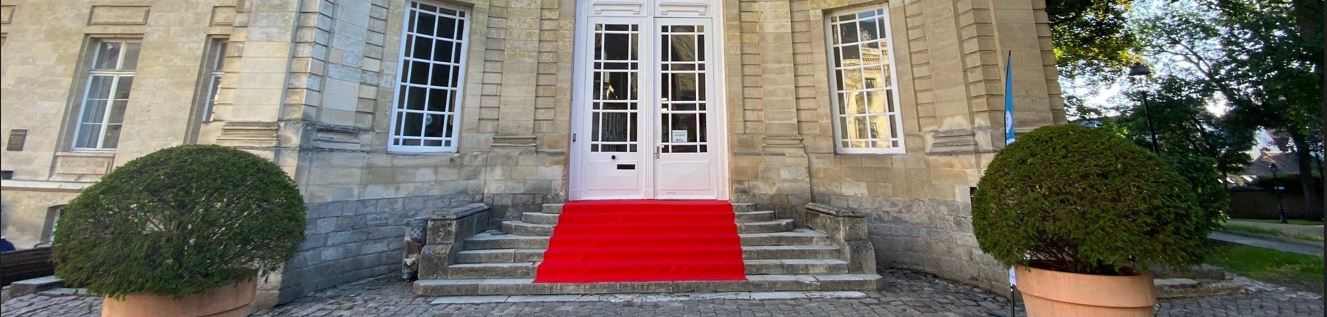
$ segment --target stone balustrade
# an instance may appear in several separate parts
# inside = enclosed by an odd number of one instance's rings
[[[481,203],[472,203],[429,217],[424,244],[420,253],[418,279],[446,279],[450,277],[449,270],[450,266],[456,262],[457,253],[464,249],[464,240],[478,233],[495,227],[493,222],[494,216],[490,209],[489,205]]]
[[[831,237],[834,243],[840,247],[843,253],[841,257],[849,262],[849,273],[876,274],[876,260],[874,247],[869,239],[865,214],[856,210],[836,207],[819,203],[808,203],[805,208],[806,227],[824,232]]]

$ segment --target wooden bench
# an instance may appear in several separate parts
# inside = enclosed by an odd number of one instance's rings
[[[54,271],[54,265],[52,261],[51,247],[40,247],[37,248],[0,253],[0,284],[4,285],[8,285],[14,282],[34,278],[52,275]]]

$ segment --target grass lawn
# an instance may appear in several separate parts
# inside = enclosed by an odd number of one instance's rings
[[[1324,289],[1324,258],[1319,256],[1299,254],[1247,246],[1226,244],[1218,244],[1215,251],[1209,256],[1206,263],[1221,267],[1232,273],[1297,289],[1310,291],[1322,294]]]
[[[1227,223],[1223,227],[1224,230],[1231,231],[1235,231],[1251,233],[1277,236],[1294,239],[1313,241],[1325,241],[1322,237],[1300,233],[1283,231],[1253,226]]]
[[[1323,221],[1318,220],[1292,219],[1287,219],[1288,224],[1297,225],[1323,225]],[[1280,221],[1276,219],[1232,219],[1235,220],[1248,221],[1252,222],[1275,223],[1280,223]]]

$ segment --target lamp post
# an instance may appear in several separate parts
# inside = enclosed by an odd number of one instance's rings
[[[1154,154],[1159,153],[1158,148],[1157,138],[1148,106],[1147,99],[1148,96],[1146,92],[1143,92],[1142,101],[1151,143],[1151,149]],[[1151,74],[1149,67],[1136,62],[1130,67],[1129,76],[1137,78],[1144,78]]]
[[[1274,162],[1269,164],[1269,168],[1273,174],[1273,178],[1272,180],[1273,186],[1273,190],[1276,196],[1278,204],[1278,209],[1280,221],[1282,224],[1288,223],[1283,204],[1282,199],[1282,195],[1281,193],[1284,188],[1280,183],[1278,176],[1279,168]]]

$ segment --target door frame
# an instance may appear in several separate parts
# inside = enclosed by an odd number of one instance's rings
[[[589,142],[587,131],[580,131],[587,118],[589,109],[582,109],[581,105],[587,101],[587,60],[590,56],[590,13],[593,1],[576,1],[576,18],[574,25],[572,95],[570,109],[571,117],[568,138],[571,142],[569,146],[568,201],[586,199],[581,173],[585,163],[581,160],[580,153],[588,152]],[[726,35],[722,1],[714,1],[709,8],[707,17],[693,16],[682,16],[678,17],[711,19],[711,31],[705,34],[712,38],[713,74],[713,86],[712,97],[718,107],[711,106],[709,115],[714,116],[717,124],[709,129],[714,129],[716,137],[712,140],[710,154],[717,167],[712,169],[716,174],[716,200],[730,200],[731,192],[729,158],[731,154],[728,144],[729,132],[728,128],[729,102],[727,91]],[[605,16],[637,18],[642,20],[642,36],[656,36],[654,18],[661,18],[654,13],[658,11],[657,0],[640,0],[641,4],[633,10],[624,10],[622,14]],[[648,196],[639,199],[656,199],[656,190],[652,173],[648,187]],[[650,91],[656,90],[655,66],[650,68],[651,84]],[[658,137],[651,132],[649,142],[652,148]],[[615,6],[624,6],[622,1],[603,1]],[[649,170],[653,173],[655,164],[652,159]],[[655,149],[638,146],[641,151]],[[657,123],[658,118],[650,118]],[[657,117],[657,111],[651,115]],[[647,106],[643,103],[639,107]]]

